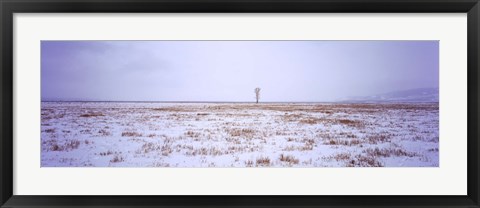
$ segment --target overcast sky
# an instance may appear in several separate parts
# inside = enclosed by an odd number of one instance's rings
[[[41,83],[42,100],[144,101],[255,101],[254,87],[261,87],[261,101],[310,101],[333,101],[353,96],[365,96],[416,88],[437,88],[439,81],[439,41],[41,41]]]

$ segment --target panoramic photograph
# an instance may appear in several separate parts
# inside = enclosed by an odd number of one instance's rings
[[[162,41],[58,41],[41,41],[41,167],[114,167],[189,168],[306,168],[353,167],[439,167],[439,42],[434,40],[410,41],[387,40],[377,41]]]

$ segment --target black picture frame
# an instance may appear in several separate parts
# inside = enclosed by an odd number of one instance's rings
[[[1,20],[1,50],[0,54],[1,72],[0,96],[1,102],[1,116],[2,126],[0,130],[0,201],[1,207],[369,207],[373,206],[388,207],[479,207],[479,128],[479,58],[479,35],[480,5],[478,0],[323,0],[163,0],[4,0],[0,0]],[[374,196],[370,195],[360,196],[239,196],[226,195],[222,196],[92,196],[85,195],[79,196],[37,196],[13,195],[13,119],[13,110],[16,106],[13,102],[13,13],[116,13],[118,12],[133,13],[154,13],[158,12],[173,13],[200,12],[227,13],[255,13],[259,12],[274,13],[314,13],[318,12],[343,13],[467,13],[468,37],[468,153],[467,188],[468,194],[464,196]]]

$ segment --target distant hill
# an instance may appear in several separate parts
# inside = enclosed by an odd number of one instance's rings
[[[397,91],[381,94],[369,96],[364,96],[350,97],[340,100],[340,102],[439,102],[439,88],[417,88],[419,89],[414,89],[399,91]]]

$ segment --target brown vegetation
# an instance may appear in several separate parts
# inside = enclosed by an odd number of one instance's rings
[[[82,114],[78,117],[88,117],[86,118],[91,117],[105,116],[103,113],[99,112],[92,112],[88,113]]]
[[[352,167],[383,167],[387,157],[406,157],[405,160],[424,160],[428,156],[438,152],[438,146],[432,145],[438,142],[438,118],[425,115],[438,113],[438,105],[432,104],[276,104],[265,103],[252,104],[203,104],[162,105],[151,108],[136,105],[132,107],[121,105],[109,108],[82,107],[69,109],[65,111],[61,108],[42,109],[42,138],[42,151],[68,151],[80,148],[93,149],[95,140],[129,143],[135,145],[133,150],[129,149],[135,155],[127,160],[146,157],[156,161],[148,166],[181,166],[183,162],[173,163],[168,161],[180,155],[195,160],[201,161],[201,167],[224,165],[255,167],[284,166],[320,166],[331,163],[338,165]],[[118,163],[126,160],[118,149],[124,148],[116,144],[107,149],[115,148],[119,153],[109,150],[105,152],[89,151],[100,156],[112,155],[111,163]],[[430,145],[420,150],[408,151],[402,146],[402,141],[429,143]],[[241,158],[249,157],[247,153],[254,155],[268,155],[246,160]],[[86,140],[71,139],[77,135]]]
[[[135,132],[130,132],[126,131],[128,132],[122,132],[121,136],[124,137],[141,137],[142,135],[141,133]]]
[[[256,166],[268,166],[272,165],[269,163],[271,162],[269,157],[262,157],[264,156],[257,158],[256,161]]]
[[[286,162],[292,164],[297,164],[299,163],[299,159],[296,159],[294,156],[281,154],[279,160],[283,162]]]

